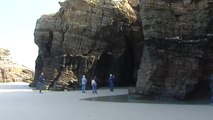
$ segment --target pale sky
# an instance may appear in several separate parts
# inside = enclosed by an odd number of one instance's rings
[[[18,63],[26,66],[30,68],[30,69],[34,69],[35,67],[35,61],[38,54],[38,48],[36,44],[34,42],[34,31],[36,23],[36,20],[40,18],[41,15],[46,14],[56,13],[59,10],[60,6],[58,3],[60,1],[65,1],[63,0],[2,0],[0,3],[0,48],[6,48],[10,50],[11,56],[13,60],[14,61]]]

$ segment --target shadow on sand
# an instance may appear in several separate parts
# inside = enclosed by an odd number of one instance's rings
[[[106,96],[98,97],[94,97],[83,99],[80,100],[94,101],[109,102],[113,102],[130,103],[143,103],[160,104],[170,104],[187,105],[207,105],[209,104],[209,100],[208,99],[204,99],[188,100],[179,100],[163,99],[164,98],[160,99],[156,99],[144,98],[139,96],[133,95],[119,95],[115,96]]]

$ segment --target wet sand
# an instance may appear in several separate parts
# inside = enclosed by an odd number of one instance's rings
[[[33,90],[25,84],[19,83],[19,85],[12,85],[8,84],[6,85],[0,84],[0,101],[1,99],[0,108],[0,120],[208,120],[212,119],[213,115],[213,106],[206,104],[201,105],[193,104],[188,105],[168,104],[137,103],[113,102],[106,102],[86,100],[81,100],[87,98],[105,96],[112,96],[123,95],[127,94],[127,89],[117,89],[113,92],[111,92],[107,89],[98,90],[98,94],[92,94],[90,90],[85,93],[81,93],[81,91],[56,92],[50,91],[46,91],[45,90],[43,94],[39,94],[37,90]]]

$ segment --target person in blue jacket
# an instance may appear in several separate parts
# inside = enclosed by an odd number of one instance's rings
[[[111,93],[112,92],[114,91],[114,85],[115,79],[114,75],[110,74],[109,79],[108,77],[108,82]]]
[[[42,90],[44,86],[45,82],[44,73],[43,72],[39,75],[38,80],[39,93],[42,93]]]
[[[211,105],[213,105],[213,74],[211,74],[210,79],[210,83],[211,95]]]
[[[85,76],[84,74],[81,80],[82,89],[82,93],[87,93],[85,92],[86,88],[87,80]]]

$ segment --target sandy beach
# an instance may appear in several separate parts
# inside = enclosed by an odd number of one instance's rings
[[[113,92],[111,92],[107,89],[99,89],[97,94],[92,94],[91,90],[87,90],[83,95],[80,90],[75,91],[59,92],[48,91],[44,91],[43,94],[39,94],[37,90],[33,90],[25,83],[15,83],[11,84],[10,83],[6,84],[0,84],[0,101],[1,99],[0,108],[0,120],[208,120],[212,119],[213,115],[213,106],[207,105],[188,105],[166,104],[128,103],[110,102],[91,101],[83,100],[82,99],[93,97],[103,96],[122,95],[127,94],[127,89],[122,88],[118,88]]]

